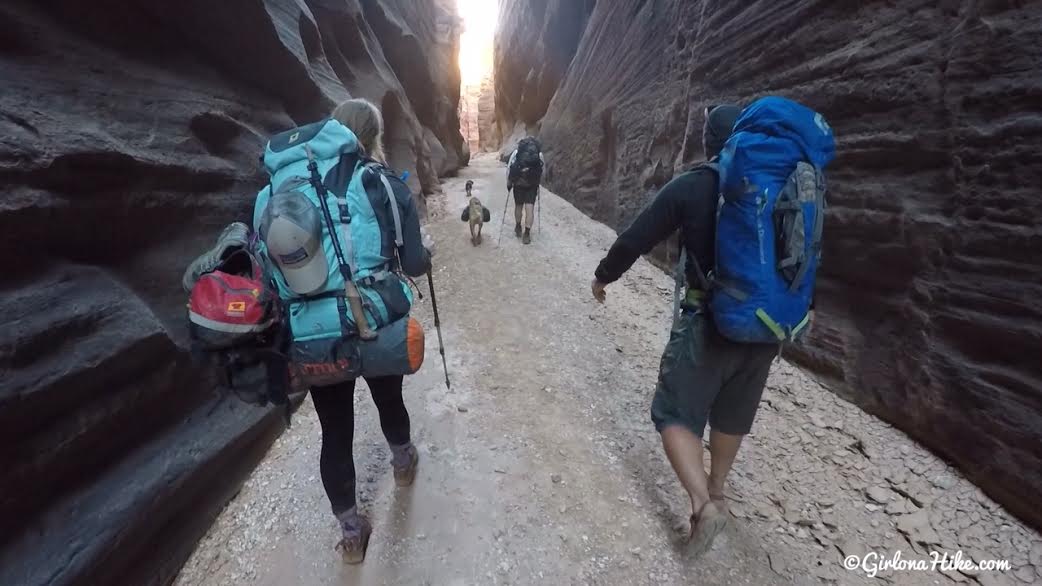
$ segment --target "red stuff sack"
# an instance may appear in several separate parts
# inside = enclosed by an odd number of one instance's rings
[[[233,253],[214,270],[201,276],[193,287],[189,298],[189,328],[192,339],[199,349],[213,351],[253,345],[276,324],[278,319],[277,296],[271,288],[262,267],[255,257],[246,250],[240,250]]]

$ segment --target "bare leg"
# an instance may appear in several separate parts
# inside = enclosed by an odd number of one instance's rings
[[[744,436],[725,434],[712,429],[710,435],[711,471],[709,478],[708,491],[711,498],[723,501],[724,489],[727,477],[731,469]]]
[[[666,454],[680,481],[689,495],[692,507],[691,534],[687,547],[689,554],[696,557],[703,554],[710,549],[714,540],[726,523],[726,515],[709,499],[708,482],[703,463],[703,450],[700,438],[683,426],[672,425],[664,428],[661,433]]]
[[[693,514],[697,514],[709,500],[708,482],[703,463],[703,451],[701,439],[685,427],[675,425],[671,425],[664,428],[661,432],[664,450],[679,480],[689,495]]]
[[[515,204],[515,220],[518,225],[522,223],[522,214],[524,207],[522,204]]]
[[[534,213],[534,204],[525,204],[524,209],[526,217],[525,218],[525,228],[530,230],[533,226],[535,214]]]

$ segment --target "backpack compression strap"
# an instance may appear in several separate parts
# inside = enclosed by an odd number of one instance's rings
[[[815,217],[812,235],[811,246],[811,258],[807,258],[800,266],[790,286],[790,292],[795,291],[803,281],[810,264],[813,257],[820,254],[822,243],[825,200],[825,177],[822,171],[815,167]]]
[[[732,284],[720,278],[715,273],[711,279],[707,278],[698,265],[697,259],[693,258],[699,276],[700,284],[707,295],[714,289],[722,291],[740,301],[744,301],[749,295]],[[720,171],[720,167],[717,162],[713,161],[703,164],[702,166],[711,170],[719,177]],[[718,194],[717,215],[719,214],[720,204],[722,201],[722,195]]]
[[[686,279],[686,260],[688,255],[681,238],[679,246],[679,258],[677,267],[675,273],[676,282],[675,299],[675,304],[676,311],[679,311],[681,292],[684,287]],[[704,272],[701,268],[696,256],[691,254],[691,259],[693,263],[699,284],[704,293],[708,294],[712,285]],[[707,162],[697,166],[692,170],[703,169],[708,169],[719,175],[719,165],[714,162]]]
[[[395,235],[394,240],[394,260],[399,268],[401,264],[400,257],[400,250],[404,243],[401,214],[394,191],[381,164],[377,162],[371,161],[366,164],[366,168],[372,173],[378,177],[386,193],[393,221]],[[381,280],[397,268],[392,266],[374,274],[366,279]]]
[[[317,165],[309,145],[305,145],[307,156],[309,161],[310,181],[317,192],[321,207],[331,238],[335,254],[337,258],[341,274],[346,283],[351,283],[353,278],[352,270],[345,258],[329,208],[327,200],[328,192],[318,172]],[[350,245],[350,215],[345,194],[343,200],[338,195],[338,200],[346,244]],[[338,312],[340,317],[342,331],[346,335],[350,330],[346,315],[348,310],[346,298],[342,295],[337,295]]]
[[[402,223],[399,208],[398,210],[397,200],[392,187],[384,172],[369,167],[373,172],[377,173],[382,184],[386,192],[394,223],[395,237],[395,243],[396,251],[404,245]]]

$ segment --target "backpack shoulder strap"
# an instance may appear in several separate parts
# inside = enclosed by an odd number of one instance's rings
[[[687,288],[686,269],[688,254],[682,240],[678,244],[678,262],[674,269],[675,288],[674,293],[674,317],[678,316],[681,308],[682,300],[686,297],[685,290]],[[708,294],[712,286],[696,257],[691,254],[691,260],[695,266],[695,271],[704,294]],[[698,164],[688,172],[703,169],[708,169],[719,175],[719,165],[714,161],[709,161]]]
[[[711,280],[706,278],[704,273],[699,268],[700,281],[705,291],[709,294],[713,289],[722,291],[739,300],[745,300],[749,295],[731,283],[716,276]],[[718,158],[697,165],[695,169],[703,168],[708,169],[714,172],[719,180],[720,176],[720,166]],[[722,194],[717,193],[717,219],[719,216],[719,208],[723,199]],[[696,268],[698,265],[697,260],[695,260]],[[719,193],[719,184],[717,189]]]
[[[691,171],[703,169],[707,169],[711,170],[719,175],[720,169],[720,164],[715,160],[711,161],[706,161],[699,164],[692,168],[691,167]]]
[[[673,314],[674,320],[678,317],[680,312],[681,300],[684,295],[684,290],[686,286],[686,273],[685,269],[686,263],[686,250],[681,242],[679,245],[679,258],[674,270],[675,287],[674,292]]]
[[[696,257],[692,255],[691,258],[695,266],[700,284],[705,292],[708,293],[711,285],[706,277],[705,273],[701,268]],[[715,160],[703,162],[690,169],[688,172],[699,171],[697,170],[707,169],[719,175],[719,165]],[[680,259],[677,271],[679,274],[678,281],[684,277],[684,272],[686,264],[686,258],[687,254],[682,241],[679,244]]]
[[[401,248],[404,244],[401,215],[401,212],[398,205],[398,201],[393,188],[388,178],[388,174],[385,167],[376,162],[370,162],[366,164],[367,169],[378,177],[386,193],[393,220],[395,235],[395,245],[396,249]]]

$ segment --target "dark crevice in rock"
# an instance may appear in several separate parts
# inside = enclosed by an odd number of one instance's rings
[[[19,130],[27,132],[37,138],[40,136],[39,131],[31,124],[27,120],[12,113],[4,112],[0,112],[0,118],[18,127]]]
[[[298,19],[298,25],[299,35],[306,55],[309,63],[313,63],[324,56],[322,44],[316,24],[302,12]]]
[[[204,112],[193,117],[189,123],[189,127],[194,135],[204,144],[208,152],[217,155],[227,154],[232,142],[243,134],[244,128],[242,124],[233,118],[222,112]]]
[[[214,192],[229,188],[236,180],[227,174],[159,164],[134,158],[128,154],[108,151],[64,153],[56,157],[43,167],[15,173],[0,172],[0,179],[6,179],[32,187],[70,196],[94,196],[122,192],[144,192],[156,190],[192,192]]]
[[[332,68],[341,82],[349,87],[357,81],[358,75],[354,68],[367,62],[362,58],[367,52],[364,38],[358,22],[351,14],[344,11],[335,11],[319,5],[313,5],[312,11],[316,18],[324,51]]]
[[[362,3],[366,19],[376,35],[383,40],[381,44],[384,55],[409,99],[417,105],[416,114],[421,124],[431,127],[435,125],[433,102],[423,98],[434,84],[429,71],[425,66],[426,56],[416,35],[404,31],[389,19],[380,3],[376,2]]]

